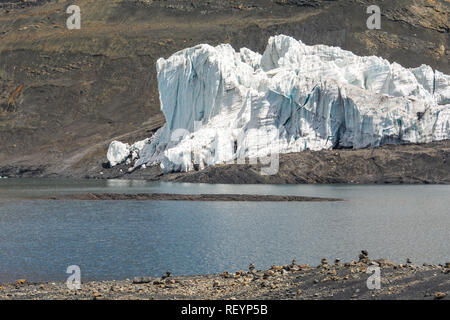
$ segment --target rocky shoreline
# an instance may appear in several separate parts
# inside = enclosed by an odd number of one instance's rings
[[[277,202],[294,201],[299,202],[312,201],[316,202],[327,201],[342,201],[344,199],[315,197],[294,196],[272,195],[262,195],[240,194],[174,194],[156,193],[134,194],[115,194],[109,193],[99,194],[89,193],[87,194],[80,194],[56,196],[51,197],[44,200],[90,200],[94,201],[101,200],[131,200],[154,201],[236,201],[256,201]]]
[[[191,300],[230,300],[241,299],[264,300],[268,299],[281,300],[327,300],[332,299],[371,300],[386,299],[449,300],[450,284],[450,262],[443,265],[415,265],[408,260],[405,264],[396,264],[384,259],[369,260],[367,252],[363,250],[358,261],[343,263],[337,258],[333,263],[323,259],[321,264],[315,267],[299,264],[294,260],[291,264],[282,266],[273,265],[269,270],[258,270],[251,264],[248,271],[239,271],[231,273],[191,276],[175,276],[168,272],[161,277],[139,277],[118,281],[97,281],[82,283],[80,290],[69,290],[64,282],[29,283],[23,279],[10,284],[0,285],[0,300],[7,300],[117,300],[183,300],[187,299]],[[381,289],[369,290],[367,286],[369,275],[366,270],[371,266],[380,267],[381,277]]]

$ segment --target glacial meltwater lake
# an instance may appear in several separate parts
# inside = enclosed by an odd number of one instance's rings
[[[275,264],[288,264],[295,258],[298,263],[317,265],[323,257],[333,262],[336,256],[346,261],[356,259],[361,249],[367,249],[371,258],[386,258],[402,264],[410,257],[414,263],[444,263],[450,260],[450,186],[436,185],[223,185],[164,183],[116,180],[102,181],[96,180],[0,179],[0,282],[9,282],[19,279],[31,281],[65,281],[67,266],[78,265],[81,269],[82,280],[118,280],[140,276],[160,276],[168,270],[177,275],[229,272],[247,268],[253,262],[259,270]],[[36,200],[41,197],[89,192],[128,193],[215,193],[293,195],[345,198],[343,202],[197,202],[175,201],[58,201]]]

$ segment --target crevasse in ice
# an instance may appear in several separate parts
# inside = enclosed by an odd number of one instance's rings
[[[336,47],[321,45],[309,46],[288,36],[279,35],[270,38],[263,56],[243,47],[238,53],[229,45],[212,46],[204,44],[178,52],[167,59],[158,59],[157,68],[161,107],[167,122],[149,141],[140,145],[134,166],[160,164],[164,172],[193,170],[195,163],[201,168],[238,159],[261,157],[274,152],[285,153],[346,147],[351,148],[373,147],[391,143],[423,143],[450,138],[450,77],[425,65],[415,68],[406,68],[375,56],[362,57]],[[112,158],[111,164],[118,159]]]

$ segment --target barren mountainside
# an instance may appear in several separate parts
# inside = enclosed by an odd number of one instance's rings
[[[160,110],[155,63],[160,56],[167,58],[178,50],[201,43],[212,44],[229,43],[236,49],[243,47],[262,53],[270,36],[284,34],[300,40],[309,45],[322,44],[337,46],[360,55],[376,55],[410,68],[426,64],[446,74],[450,74],[449,26],[450,0],[410,0],[388,1],[344,0],[242,0],[176,1],[126,0],[118,1],[96,0],[80,0],[75,3],[81,7],[81,30],[67,30],[65,9],[74,1],[0,1],[0,175],[54,175],[81,176],[98,174],[105,159],[106,150],[111,139],[132,142],[145,138],[165,122]],[[374,3],[382,9],[382,30],[368,30],[366,8]]]

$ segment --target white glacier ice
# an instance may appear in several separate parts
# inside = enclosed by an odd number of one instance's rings
[[[239,159],[260,157],[277,152],[284,153],[326,149],[341,147],[358,148],[378,146],[389,143],[423,143],[450,138],[450,77],[425,65],[415,68],[406,68],[375,56],[362,57],[336,47],[321,45],[309,46],[288,36],[279,35],[270,38],[263,56],[243,47],[238,53],[229,45],[212,46],[204,44],[178,52],[167,59],[158,59],[157,68],[161,107],[167,122],[149,141],[140,142],[139,156],[133,166],[160,164],[164,172],[193,170],[196,163],[201,168]],[[118,163],[118,158],[114,155],[110,164]]]
[[[112,141],[109,146],[107,153],[107,158],[111,167],[121,163],[125,161],[131,157],[130,161],[134,160],[138,158],[141,151],[144,147],[149,141],[149,139],[144,139],[146,140],[139,141],[130,146],[129,144],[118,141]]]
[[[107,153],[107,158],[111,166],[114,166],[121,163],[127,159],[130,153],[130,148],[129,144],[126,144],[119,141],[112,141],[109,146]]]

